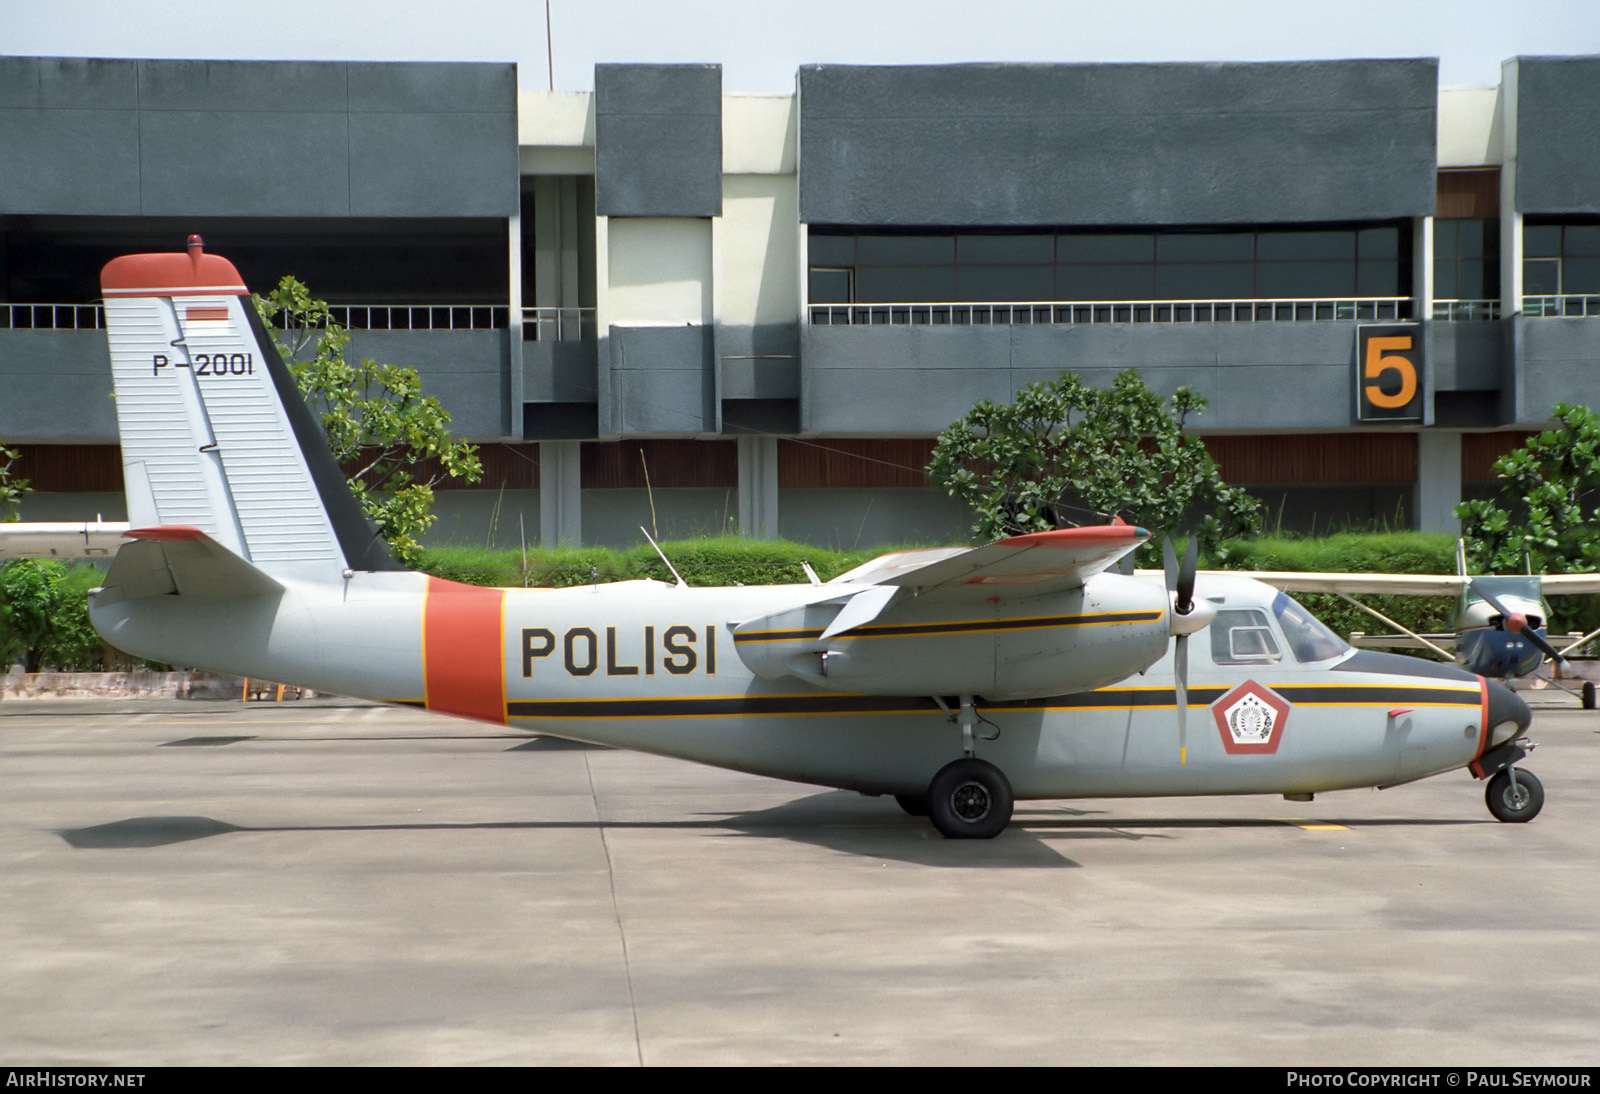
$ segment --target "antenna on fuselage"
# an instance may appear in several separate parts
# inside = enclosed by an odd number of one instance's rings
[[[678,587],[687,587],[686,583],[648,531],[641,525],[639,529],[675,578]]]

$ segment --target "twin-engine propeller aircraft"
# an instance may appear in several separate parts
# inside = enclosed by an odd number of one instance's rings
[[[1587,680],[1577,692],[1541,671],[1546,662],[1561,665],[1573,651],[1600,635],[1600,630],[1569,640],[1558,650],[1546,634],[1550,611],[1545,596],[1600,594],[1600,574],[1468,575],[1464,542],[1457,541],[1457,574],[1364,574],[1289,572],[1252,572],[1250,576],[1286,591],[1336,594],[1401,633],[1364,636],[1363,645],[1428,650],[1455,661],[1470,673],[1496,679],[1540,675],[1555,687],[1580,696],[1584,709],[1596,708],[1596,684]],[[1365,595],[1456,596],[1458,600],[1453,632],[1443,634],[1421,634],[1409,630],[1355,598]]]
[[[476,588],[398,569],[361,514],[232,265],[191,240],[188,253],[126,256],[107,264],[103,282],[132,530],[91,602],[93,623],[110,642],[135,655],[282,681],[812,784],[890,795],[951,838],[994,837],[1010,822],[1014,799],[1268,793],[1305,801],[1320,790],[1395,785],[1460,767],[1489,780],[1488,805],[1500,820],[1530,820],[1543,802],[1538,780],[1512,766],[1525,755],[1529,708],[1504,687],[1453,667],[1351,649],[1285,595],[1257,581],[1217,576],[1196,587],[1193,554],[1160,581],[1107,570],[1149,534],[1123,524],[1015,536],[982,547],[891,553],[823,584],[700,589],[645,580],[563,590]]]

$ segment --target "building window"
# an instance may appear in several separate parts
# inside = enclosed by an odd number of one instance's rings
[[[1524,261],[1523,274],[1523,289],[1525,297],[1581,296],[1600,295],[1600,220],[1590,219],[1528,217],[1524,219],[1523,240]]]
[[[1498,219],[1437,219],[1434,228],[1434,295],[1436,299],[1452,301],[1496,299],[1499,295]]]
[[[811,302],[815,304],[1008,303],[1140,301],[1195,301],[1396,298],[1409,295],[1409,235],[1397,224],[1210,230],[1084,231],[1041,229],[1025,232],[910,230],[895,232],[812,226],[809,237]]]

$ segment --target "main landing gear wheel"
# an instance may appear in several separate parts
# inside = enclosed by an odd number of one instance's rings
[[[1581,696],[1582,708],[1586,710],[1592,710],[1596,708],[1596,686],[1594,682],[1585,682],[1582,687],[1581,692]]]
[[[901,809],[908,815],[914,817],[926,817],[929,813],[928,799],[923,795],[897,794],[894,799]]]
[[[1522,823],[1532,820],[1540,811],[1544,802],[1544,794],[1541,782],[1530,773],[1519,768],[1516,772],[1516,783],[1512,784],[1510,768],[1501,771],[1490,779],[1486,793],[1486,802],[1491,813],[1501,822]]]
[[[1005,829],[1012,815],[1014,800],[1008,780],[996,766],[980,760],[962,759],[952,762],[941,769],[931,782],[926,803],[929,817],[939,832],[949,839],[991,839]]]

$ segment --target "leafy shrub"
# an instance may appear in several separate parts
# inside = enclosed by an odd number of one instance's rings
[[[103,643],[89,622],[87,611],[87,591],[100,583],[102,572],[91,566],[70,567],[56,560],[29,560],[12,561],[0,568],[0,659],[6,667],[20,662],[29,673],[50,669],[66,671],[96,671],[103,667]]]

